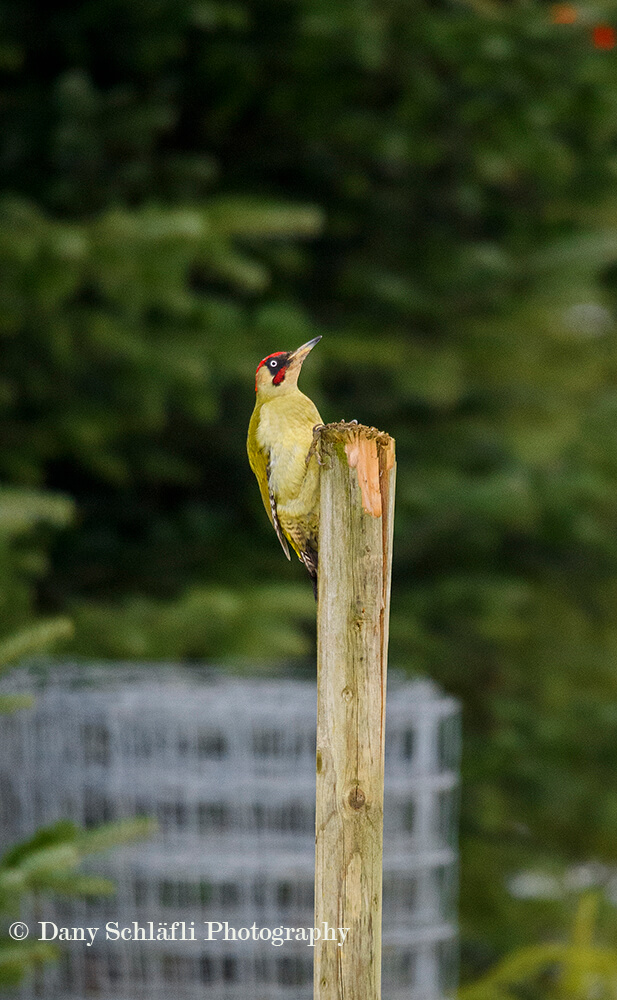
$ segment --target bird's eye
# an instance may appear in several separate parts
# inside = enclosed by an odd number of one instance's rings
[[[278,363],[279,362],[274,359],[272,359],[269,363],[269,367],[273,370],[277,368],[278,367]]]

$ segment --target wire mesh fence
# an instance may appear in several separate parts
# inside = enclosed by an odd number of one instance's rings
[[[147,841],[117,849],[89,865],[117,882],[115,897],[84,900],[42,900],[31,918],[66,927],[98,927],[94,942],[68,942],[60,963],[45,966],[18,993],[22,999],[69,1000],[94,996],[106,1000],[202,1000],[309,1000],[312,996],[312,947],[299,931],[313,927],[315,755],[316,690],[313,682],[288,679],[231,679],[206,670],[146,665],[66,666],[40,671],[17,670],[2,687],[35,692],[35,706],[3,720],[0,729],[0,828],[4,845],[31,834],[38,826],[66,817],[87,825],[144,814],[156,818],[160,830]],[[439,1000],[454,990],[457,967],[455,912],[459,717],[457,704],[426,681],[406,681],[393,676],[388,689],[384,839],[383,1000]]]

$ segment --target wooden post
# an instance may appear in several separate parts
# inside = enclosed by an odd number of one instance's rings
[[[381,993],[381,944],[384,746],[387,656],[392,552],[395,464],[394,440],[384,433],[359,424],[328,424],[320,434],[321,480],[319,559],[315,914],[315,925],[323,934],[314,947],[314,1000],[379,1000]],[[336,940],[323,940],[324,923],[336,930]],[[343,947],[338,928],[349,928]]]

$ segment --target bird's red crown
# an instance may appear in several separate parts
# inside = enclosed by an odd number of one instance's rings
[[[257,376],[260,369],[267,364],[269,368],[272,368],[273,374],[272,384],[277,385],[281,384],[285,377],[287,363],[289,355],[285,352],[276,352],[262,359],[256,369],[256,383],[255,388],[257,392]],[[269,364],[274,361],[277,364]]]

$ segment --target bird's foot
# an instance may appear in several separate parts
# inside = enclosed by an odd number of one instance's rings
[[[318,424],[313,427],[313,439],[306,458],[306,465],[308,466],[310,460],[313,455],[315,456],[317,461],[320,466],[324,466],[324,463],[318,451],[318,445],[320,441],[320,431],[326,426],[323,424]]]

